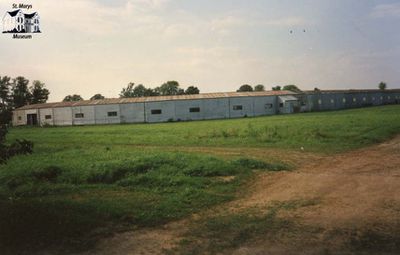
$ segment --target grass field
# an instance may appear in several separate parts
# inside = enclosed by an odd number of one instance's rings
[[[328,154],[343,152],[382,141],[400,132],[400,105],[341,111],[225,120],[173,123],[69,127],[35,128],[24,127],[11,129],[7,140],[22,138],[34,141],[35,146],[33,155],[13,157],[6,165],[0,165],[0,245],[2,251],[28,250],[33,251],[52,247],[68,247],[73,250],[89,248],[98,238],[116,231],[157,225],[182,218],[191,214],[233,199],[238,196],[238,192],[252,177],[254,171],[272,171],[289,170],[295,167],[275,159],[258,158],[248,153],[244,156],[220,155],[211,155],[210,151],[196,154],[189,148],[237,148],[243,151],[253,148],[271,148],[283,151],[299,150],[302,146],[305,151]]]

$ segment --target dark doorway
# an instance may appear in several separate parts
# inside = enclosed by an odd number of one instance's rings
[[[27,125],[36,125],[38,124],[37,115],[38,114],[27,114]]]

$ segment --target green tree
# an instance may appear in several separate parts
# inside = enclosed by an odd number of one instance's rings
[[[265,86],[261,84],[259,84],[254,87],[254,91],[265,91]]]
[[[388,85],[384,82],[380,82],[378,86],[380,90],[386,90],[387,86]]]
[[[75,95],[70,95],[66,96],[63,100],[63,102],[69,102],[80,101],[84,100],[80,95],[74,94]]]
[[[31,94],[28,88],[29,80],[28,80],[21,76],[18,77],[14,79],[13,78],[12,89],[12,105],[14,108],[18,108],[28,104],[30,102],[31,98]]]
[[[276,91],[280,91],[281,90],[281,86],[276,86],[271,88],[273,89],[271,90]]]
[[[181,89],[180,91],[179,84],[177,81],[167,81],[167,82],[163,84],[159,87],[160,95],[164,95],[162,96],[169,95],[177,95],[183,92],[182,91]]]
[[[199,94],[200,92],[200,91],[197,87],[193,86],[189,86],[185,91],[185,94],[191,95],[192,94]]]
[[[11,78],[6,76],[2,76],[4,77],[0,77],[0,97],[2,109],[4,109],[7,105],[9,103],[10,97],[10,90],[11,84],[10,82]]]
[[[131,82],[126,86],[128,87],[124,88],[123,88],[119,95],[121,99],[122,98],[127,98],[134,97],[134,88],[135,84]]]
[[[29,88],[30,96],[30,103],[34,104],[41,103],[46,103],[46,102],[48,99],[50,93],[49,90],[44,87],[45,85],[45,84],[37,80],[35,81],[33,81],[33,85]]]
[[[253,90],[252,86],[248,85],[249,84],[245,84],[241,86],[237,91],[238,92],[252,92]]]
[[[101,100],[106,98],[101,94],[96,94],[89,99],[91,100]]]
[[[303,92],[295,85],[287,85],[285,86],[284,86],[282,90],[291,91],[297,93]]]

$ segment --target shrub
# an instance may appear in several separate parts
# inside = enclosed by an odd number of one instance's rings
[[[34,178],[40,181],[53,182],[55,182],[56,181],[58,177],[63,171],[60,167],[56,166],[49,166],[41,170],[33,172],[32,174]]]

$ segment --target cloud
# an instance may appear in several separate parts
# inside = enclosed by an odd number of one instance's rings
[[[371,14],[371,17],[375,18],[379,18],[392,17],[400,18],[400,3],[394,3],[390,4],[380,4],[374,7]]]

